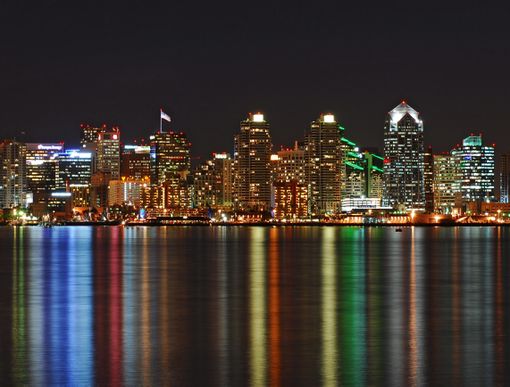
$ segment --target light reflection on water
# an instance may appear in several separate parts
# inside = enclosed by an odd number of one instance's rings
[[[505,371],[509,349],[509,274],[510,230],[503,228],[409,228],[398,234],[392,228],[289,228],[242,227],[212,228],[188,227],[174,228],[58,227],[50,229],[0,227],[0,371],[6,384],[61,385],[253,385],[380,385],[469,384],[488,385],[509,383]]]

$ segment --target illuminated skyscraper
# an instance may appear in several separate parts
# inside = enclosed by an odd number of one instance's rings
[[[26,169],[27,193],[31,194],[33,198],[33,202],[37,202],[48,198],[52,191],[56,189],[57,165],[57,159],[53,156],[62,151],[63,147],[63,143],[51,143],[47,144],[35,143],[26,143]]]
[[[434,156],[432,151],[432,147],[430,145],[424,153],[424,181],[425,203],[425,208],[426,212],[431,213],[434,211]]]
[[[212,159],[207,161],[198,167],[194,174],[194,194],[195,206],[201,208],[217,208],[228,207],[232,205],[232,160],[229,154],[225,153],[214,153]]]
[[[460,177],[459,173],[460,169],[454,157],[448,153],[444,154],[437,154],[432,157],[434,157],[433,168],[434,168],[433,179],[434,211],[438,213],[451,214],[456,204],[457,199],[460,194]]]
[[[65,191],[69,187],[89,187],[92,173],[92,153],[76,149],[69,149],[64,152],[60,152],[53,156],[57,161],[57,169],[56,190]]]
[[[385,156],[384,167],[384,204],[394,207],[421,209],[425,209],[424,159],[423,122],[418,112],[404,101],[389,112],[386,120],[384,132],[384,152]]]
[[[187,138],[186,134],[182,132],[166,132],[158,131],[155,135],[151,136],[151,183],[159,185],[169,179],[174,180],[174,175],[178,175],[183,179],[185,179],[191,168],[190,154],[191,144]]]
[[[0,208],[26,206],[26,172],[25,168],[26,148],[25,144],[12,140],[4,140],[0,142]]]
[[[464,139],[462,144],[453,149],[451,153],[460,169],[460,191],[464,200],[469,201],[493,201],[495,197],[495,157],[494,146],[484,146],[482,140],[482,134],[478,135],[470,135]]]
[[[342,165],[341,136],[341,130],[335,119],[334,114],[322,114],[317,120],[312,122],[311,126],[305,138],[306,159],[307,167],[307,180],[309,195],[309,210],[311,214],[322,214],[339,212],[341,208],[341,187]]]
[[[118,127],[106,128],[107,127],[101,129],[98,135],[97,146],[97,165],[96,163],[97,172],[108,174],[112,180],[116,180],[120,178],[120,131]]]
[[[103,124],[101,127],[97,127],[87,124],[80,124],[80,145],[84,148],[89,148],[93,144],[97,144],[98,138],[101,131],[107,129],[106,125]]]
[[[150,146],[125,145],[121,157],[121,177],[127,179],[143,180],[150,177],[150,169],[151,165],[150,154]]]
[[[503,154],[500,158],[500,171],[499,169],[500,175],[499,183],[500,189],[500,201],[504,203],[510,203],[510,154]]]
[[[234,196],[235,204],[238,208],[245,209],[269,209],[271,205],[271,165],[270,161],[272,144],[269,129],[269,123],[264,119],[264,115],[259,113],[255,114],[250,113],[249,117],[241,123],[240,133],[235,136],[234,143]]]
[[[275,182],[288,182],[295,181],[300,184],[306,184],[306,156],[304,147],[297,142],[296,141],[293,148],[289,149],[282,149],[277,152],[277,157],[274,174],[274,178]]]

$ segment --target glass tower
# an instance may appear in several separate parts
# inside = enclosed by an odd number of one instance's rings
[[[385,124],[384,133],[384,151],[385,155],[384,166],[384,199],[385,205],[402,209],[425,209],[424,160],[423,122],[419,113],[404,101],[388,113]]]
[[[469,201],[493,201],[495,197],[495,152],[493,146],[483,146],[482,134],[476,135],[472,134],[464,139],[462,144],[453,149],[451,153],[460,169],[460,191],[464,200]]]

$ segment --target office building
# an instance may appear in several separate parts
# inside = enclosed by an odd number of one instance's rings
[[[505,203],[510,203],[510,154],[504,154],[500,156],[499,169],[499,186],[500,202]]]
[[[129,145],[125,145],[121,157],[121,178],[139,180],[145,179],[150,177],[151,169],[150,150],[150,146]]]
[[[187,138],[186,134],[182,132],[167,132],[159,131],[150,137],[151,145],[150,155],[151,159],[151,180],[152,184],[160,185],[170,178],[173,180],[175,175],[179,175],[184,180],[191,169],[191,160],[190,156],[191,148],[191,144]]]
[[[120,179],[120,129],[116,127],[109,128],[104,126],[98,134],[96,157],[97,157],[96,166],[97,172],[103,173],[109,175],[112,180],[116,180]]]
[[[0,142],[0,208],[17,207],[19,206],[24,207],[26,204],[26,144],[14,140],[4,140]]]
[[[311,126],[305,137],[305,149],[307,169],[307,179],[309,206],[308,210],[313,215],[332,214],[341,211],[341,183],[342,171],[341,130],[335,119],[334,114],[322,114],[317,120],[312,122]]]
[[[462,145],[457,145],[451,152],[460,169],[460,191],[464,201],[495,201],[495,151],[494,146],[483,145],[482,134],[476,135],[472,134],[463,140]]]
[[[64,147],[63,143],[26,143],[26,169],[27,197],[31,195],[31,201],[35,203],[41,200],[47,200],[52,191],[56,190],[57,166],[57,158],[53,156],[62,151]]]
[[[424,158],[423,122],[418,112],[404,101],[388,113],[385,124],[384,133],[384,184],[385,190],[384,204],[398,209],[425,209]]]
[[[434,212],[434,156],[432,151],[432,147],[429,146],[424,153],[424,181],[425,203],[425,210],[428,214]]]
[[[249,117],[245,120],[241,122],[240,131],[235,137],[234,142],[234,200],[236,208],[242,209],[263,210],[268,210],[271,206],[271,163],[270,161],[272,144],[269,129],[269,124],[265,119],[264,115],[260,113],[254,114],[250,113]]]
[[[455,207],[460,207],[462,203],[458,201],[461,197],[460,192],[460,169],[454,157],[448,153],[443,154],[436,154],[433,156],[434,160],[433,165],[433,178],[434,212],[444,214],[452,214]]]
[[[225,153],[214,153],[212,159],[208,160],[197,168],[194,174],[194,206],[201,208],[229,208],[232,204],[232,160],[229,154]]]

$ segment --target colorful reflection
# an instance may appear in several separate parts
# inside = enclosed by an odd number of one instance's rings
[[[506,362],[509,351],[509,282],[510,230],[503,228],[405,228],[400,234],[389,228],[314,227],[310,228],[217,228],[167,227],[157,228],[85,227],[25,228],[12,227],[0,229],[1,267],[0,365],[4,384],[13,385],[273,385],[495,385],[508,385]]]

